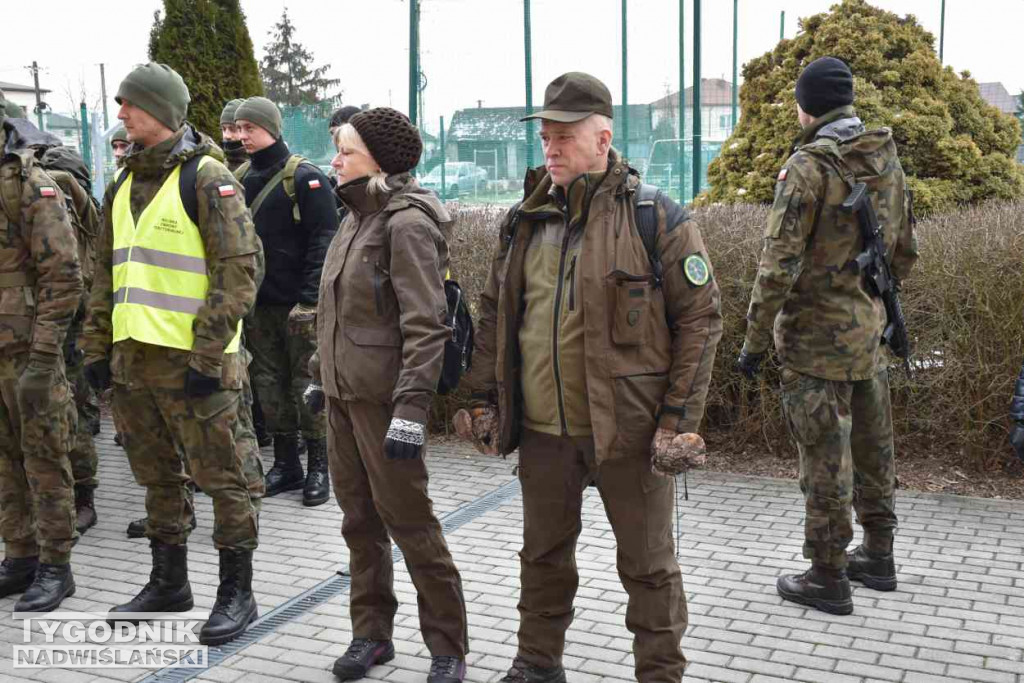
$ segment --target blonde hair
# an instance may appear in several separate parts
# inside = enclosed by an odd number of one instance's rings
[[[334,141],[337,149],[344,147],[355,150],[366,155],[376,163],[375,159],[356,129],[349,123],[344,123],[334,132]],[[375,194],[387,192],[391,189],[387,184],[387,173],[380,169],[378,164],[378,172],[370,173],[367,190],[370,194]]]

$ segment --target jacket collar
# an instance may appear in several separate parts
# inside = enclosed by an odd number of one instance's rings
[[[209,137],[199,132],[187,122],[168,139],[149,148],[143,148],[133,144],[128,156],[124,158],[124,165],[128,171],[141,177],[156,177],[195,156],[208,155],[223,162],[223,153]]]
[[[594,198],[601,194],[612,191],[625,181],[629,170],[628,166],[613,147],[609,152],[606,170],[582,174],[573,180],[566,189],[554,185],[550,175],[543,166],[528,172],[527,179],[524,185],[528,193],[521,207],[521,213],[525,216],[539,216],[557,213],[569,217],[571,225],[584,225],[588,216]]]
[[[856,115],[853,106],[845,106],[830,111],[819,118],[811,125],[803,129],[795,141],[794,147],[799,147],[808,144],[817,138],[819,131],[842,119],[856,119]],[[859,118],[856,123],[860,123]],[[863,126],[860,131],[863,132]]]
[[[251,156],[252,167],[258,171],[264,170],[272,167],[286,160],[290,155],[290,151],[283,139],[278,139],[271,145],[261,150],[254,152]]]
[[[361,178],[339,185],[336,191],[338,196],[350,210],[362,217],[374,214],[382,210],[394,195],[403,191],[413,182],[412,176],[406,172],[387,176],[387,183],[388,191],[371,194],[368,190],[369,177]]]

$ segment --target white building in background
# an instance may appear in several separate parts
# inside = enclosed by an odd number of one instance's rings
[[[701,101],[700,111],[703,143],[720,143],[725,141],[732,132],[732,83],[724,79],[709,78],[701,80]],[[694,117],[693,87],[685,89],[684,109],[685,117],[685,129],[680,136],[679,125],[679,92],[671,93],[651,104],[652,114],[652,125],[659,138],[663,138],[669,129],[674,137],[691,138]]]
[[[4,91],[6,100],[16,104],[23,108],[30,117],[31,117],[36,105],[35,90],[33,86],[0,81],[0,90]],[[43,102],[46,102],[51,91],[42,87],[40,90]]]
[[[997,108],[1004,113],[1016,116],[1021,119],[1021,113],[1024,108],[1024,102],[1021,101],[1022,94],[1012,95],[1001,82],[992,82],[988,83],[978,83],[979,91],[983,99],[989,104]],[[1017,150],[1017,160],[1024,164],[1024,143]],[[1024,125],[1024,119],[1021,124]]]

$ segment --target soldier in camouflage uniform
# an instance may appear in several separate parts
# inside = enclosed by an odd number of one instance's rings
[[[0,511],[0,531],[4,539],[6,557],[0,565],[0,596],[23,592],[13,611],[51,611],[76,590],[70,564],[71,550],[76,540],[72,474],[68,455],[76,426],[75,404],[65,374],[63,343],[83,290],[77,242],[60,187],[36,165],[34,151],[9,146],[11,129],[0,113],[0,196],[4,208],[0,213]],[[0,97],[0,112],[4,111],[5,103]]]
[[[126,613],[190,610],[194,603],[187,575],[186,544],[192,507],[181,457],[187,458],[195,482],[213,499],[215,520],[213,539],[220,556],[220,583],[211,616],[200,632],[200,642],[214,646],[238,637],[256,617],[257,607],[252,592],[252,553],[258,544],[258,518],[248,490],[238,416],[244,364],[237,353],[241,319],[253,304],[261,249],[239,186],[222,162],[219,147],[184,121],[190,94],[181,77],[166,65],[152,63],[136,67],[118,89],[119,115],[134,144],[122,170],[108,188],[104,199],[105,231],[98,248],[98,262],[85,329],[86,375],[97,389],[113,383],[114,420],[122,434],[135,479],[147,488],[147,534],[151,542],[153,564],[149,582],[133,600],[110,611],[111,621]]]
[[[853,608],[849,578],[882,591],[897,587],[892,540],[898,522],[894,509],[894,450],[886,356],[880,344],[886,316],[881,299],[870,296],[862,275],[850,264],[865,247],[855,216],[839,211],[854,182],[865,182],[880,223],[893,276],[899,281],[908,276],[917,258],[911,198],[889,129],[867,130],[853,110],[853,80],[847,65],[832,57],[813,61],[802,73],[795,88],[802,131],[795,151],[779,173],[773,208],[769,217],[759,271],[752,292],[744,344],[737,365],[749,378],[755,376],[771,340],[773,322],[776,348],[782,365],[782,404],[800,456],[801,487],[806,501],[804,556],[813,562],[809,572],[778,579],[778,593],[785,599],[837,614],[849,614]],[[864,531],[864,543],[849,555],[846,550],[852,539],[851,501]]]

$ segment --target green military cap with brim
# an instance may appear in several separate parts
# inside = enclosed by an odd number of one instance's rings
[[[591,75],[581,72],[568,72],[558,77],[546,87],[543,110],[520,119],[522,121],[537,119],[568,123],[580,121],[593,114],[600,114],[613,119],[612,97],[604,83]]]

